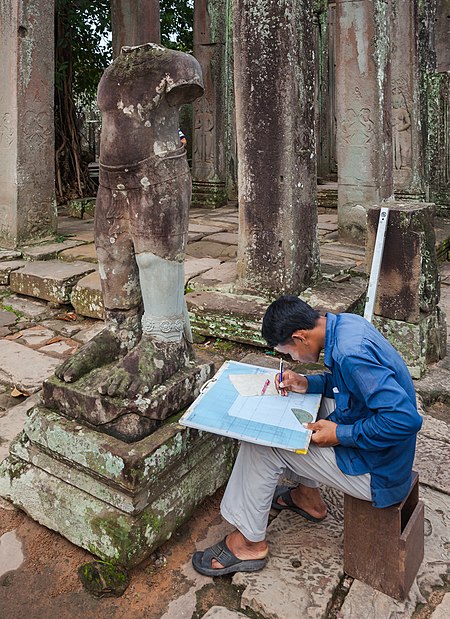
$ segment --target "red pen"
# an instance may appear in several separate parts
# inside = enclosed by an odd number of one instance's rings
[[[265,382],[261,392],[261,395],[264,395],[270,383],[270,379],[267,379]]]

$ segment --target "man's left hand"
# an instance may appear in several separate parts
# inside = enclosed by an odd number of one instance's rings
[[[318,421],[313,423],[305,424],[306,428],[313,431],[311,438],[311,441],[321,447],[325,447],[338,445],[340,443],[337,439],[336,432],[337,424],[331,421],[324,419]]]

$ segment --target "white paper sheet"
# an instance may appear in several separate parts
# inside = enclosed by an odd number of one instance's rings
[[[250,374],[230,374],[229,379],[238,392],[240,396],[250,397],[251,396],[259,396],[263,397],[278,395],[275,385],[275,379],[276,373],[266,373]],[[271,381],[265,390],[265,391],[263,396],[262,395],[262,391],[267,380]]]

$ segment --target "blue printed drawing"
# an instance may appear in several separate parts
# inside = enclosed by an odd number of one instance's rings
[[[231,361],[226,361],[211,381],[205,386],[203,391],[180,420],[180,424],[246,441],[299,452],[306,453],[310,440],[311,432],[303,427],[299,410],[315,420],[320,404],[321,394],[297,394],[291,393],[285,397],[278,395],[245,396],[241,396],[230,380],[230,375],[244,375],[267,374],[274,378],[275,371],[267,368]]]

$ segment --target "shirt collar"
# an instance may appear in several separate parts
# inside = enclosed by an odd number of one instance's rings
[[[333,364],[332,351],[334,347],[335,339],[335,332],[337,316],[331,313],[326,313],[326,329],[324,349],[324,363],[330,370]]]

